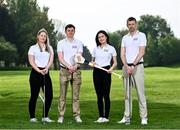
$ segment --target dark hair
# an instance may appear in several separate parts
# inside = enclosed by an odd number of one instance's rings
[[[69,24],[65,26],[65,31],[69,28],[74,28],[75,31],[75,26],[73,24]]]
[[[127,25],[129,21],[135,21],[136,24],[136,19],[133,17],[129,17],[127,20]]]
[[[96,44],[98,46],[102,44],[99,42],[98,35],[101,33],[105,35],[107,39],[107,43],[110,44],[109,41],[109,37],[107,33],[105,32],[107,31],[102,30],[98,31],[95,38]]]

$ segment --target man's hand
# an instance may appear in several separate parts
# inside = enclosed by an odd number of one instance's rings
[[[133,71],[134,70],[130,67],[132,66],[127,66],[125,67],[128,75],[132,75]]]
[[[73,73],[77,71],[78,67],[78,65],[76,65],[68,67],[68,71],[71,73]]]

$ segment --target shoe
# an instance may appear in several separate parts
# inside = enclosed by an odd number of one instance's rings
[[[64,121],[64,117],[62,116],[60,116],[57,121],[59,123],[63,123]]]
[[[99,117],[98,120],[94,121],[94,122],[98,123],[102,123],[103,117]]]
[[[103,123],[109,122],[109,119],[105,118],[103,118],[102,120],[102,124]]]
[[[30,122],[35,123],[39,122],[38,121],[37,118],[32,118],[31,117]]]
[[[147,122],[147,118],[142,118],[141,121],[142,126],[143,125],[147,125],[148,123]]]
[[[44,119],[43,117],[41,121],[43,122],[50,123],[54,122],[54,120],[52,120],[48,117],[45,117]]]
[[[77,123],[82,123],[82,121],[80,117],[81,116],[77,116],[76,115],[75,120]]]
[[[122,120],[117,122],[117,123],[122,124],[128,124],[126,125],[130,124],[130,119],[123,117]]]

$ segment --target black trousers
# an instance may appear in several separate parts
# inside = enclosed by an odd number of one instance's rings
[[[93,75],[93,79],[94,85],[96,92],[97,97],[97,101],[99,113],[99,117],[104,117],[108,119],[110,110],[110,95],[111,79],[111,74],[108,73],[104,71],[97,68],[94,68]],[[105,67],[102,68],[108,69],[111,67],[109,66],[107,66]],[[104,104],[105,106],[105,113],[104,110]]]
[[[47,74],[43,75],[39,73],[33,69],[32,69],[29,80],[30,84],[30,91],[31,93],[29,103],[29,108],[30,118],[35,118],[35,111],[37,99],[40,91],[40,89],[41,87],[44,93],[44,84],[45,86],[45,116],[44,114],[44,110],[43,113],[43,117],[48,117],[48,113],[52,102],[53,94],[52,87],[52,83],[51,79],[49,75],[49,71]]]

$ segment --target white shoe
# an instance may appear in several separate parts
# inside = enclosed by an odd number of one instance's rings
[[[103,123],[109,122],[109,119],[105,118],[103,118],[102,120],[102,124]]]
[[[39,122],[38,121],[37,118],[32,118],[31,117],[30,122],[35,123]]]
[[[126,125],[130,124],[130,119],[125,118],[124,116],[120,121],[116,122],[120,124],[128,124]]]
[[[44,117],[46,118],[42,118],[42,122],[51,123],[55,121],[53,120],[52,120],[48,117]]]
[[[64,121],[64,117],[62,116],[60,116],[57,121],[59,123],[63,123]]]
[[[141,121],[142,126],[143,125],[147,125],[148,123],[147,122],[147,118],[142,118]]]
[[[75,120],[77,123],[82,123],[82,121],[80,117],[81,116],[77,116],[76,115]]]
[[[98,120],[94,121],[94,122],[98,123],[102,123],[103,117],[99,117]]]

